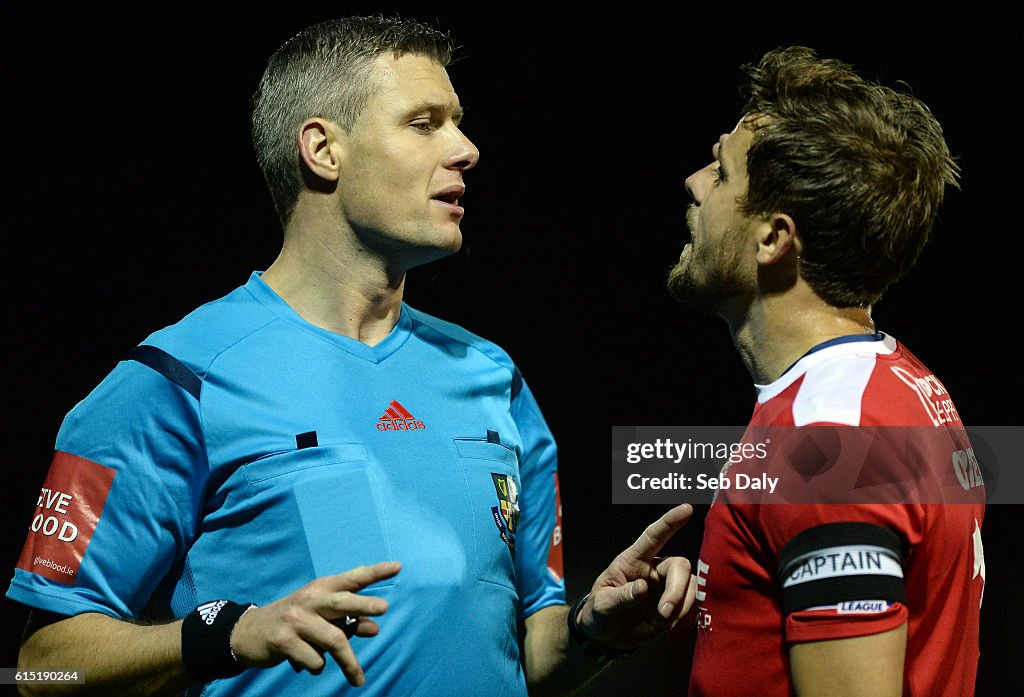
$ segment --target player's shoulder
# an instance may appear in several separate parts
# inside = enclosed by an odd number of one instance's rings
[[[922,362],[901,343],[897,343],[897,349],[890,354],[880,358],[864,401],[864,425],[927,425],[938,426],[943,424],[958,423],[960,419],[948,390],[934,372]]]
[[[509,371],[515,372],[516,368],[514,362],[507,352],[495,343],[476,334],[455,323],[444,320],[403,303],[404,310],[410,313],[412,331],[425,340],[449,349],[461,346],[478,352]]]
[[[806,355],[775,383],[760,389],[759,399],[762,403],[772,399],[788,402],[791,406],[793,423],[797,426],[822,422],[856,426],[875,424],[913,424],[925,415],[920,394],[930,388],[929,396],[946,392],[937,378],[894,337],[882,334],[879,340],[840,342]]]

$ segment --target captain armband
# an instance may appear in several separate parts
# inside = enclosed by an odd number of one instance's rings
[[[805,610],[834,610],[838,615],[883,613],[895,602],[905,602],[903,560],[905,556],[902,539],[893,531],[875,524],[859,522],[839,522],[820,525],[799,533],[784,546],[779,555],[778,579],[782,588],[783,610],[786,615]]]

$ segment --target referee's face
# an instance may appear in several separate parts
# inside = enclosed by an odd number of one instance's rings
[[[463,174],[478,162],[479,152],[459,128],[462,112],[458,97],[443,66],[424,55],[406,54],[397,58],[386,52],[375,59],[373,80],[376,88],[351,129],[339,135],[340,174],[337,188],[341,214],[361,243],[390,257],[397,264],[409,268],[457,251],[462,243],[460,224],[465,211],[460,200],[465,190]]]
[[[741,211],[739,201],[747,189],[746,154],[753,137],[753,131],[741,120],[732,132],[721,136],[712,148],[713,161],[686,179],[685,186],[694,202],[687,211],[687,223],[692,241],[685,245],[677,263],[669,273],[668,288],[672,296],[679,302],[719,314],[731,314],[752,297],[756,282],[756,264],[749,244],[752,219]]]

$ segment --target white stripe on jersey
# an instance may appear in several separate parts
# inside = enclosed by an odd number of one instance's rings
[[[832,361],[826,370],[808,370],[792,405],[794,424],[798,427],[817,422],[829,422],[858,427],[861,417],[862,397],[875,367],[876,354],[843,356]]]
[[[896,342],[891,336],[885,335],[881,341],[861,341],[841,343],[821,349],[803,357],[777,380],[767,385],[756,385],[759,403],[765,403],[785,390],[802,376],[806,376],[793,403],[793,416],[796,427],[822,421],[851,425],[859,425],[861,413],[861,400],[875,366],[877,356],[895,352]],[[815,370],[824,363],[828,363],[827,370]]]

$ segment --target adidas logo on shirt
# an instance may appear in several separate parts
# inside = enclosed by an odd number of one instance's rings
[[[205,624],[212,626],[221,609],[226,605],[228,601],[224,600],[214,601],[198,606],[196,610]]]
[[[419,430],[425,429],[425,425],[422,420],[418,420],[404,407],[397,400],[393,400],[378,421],[377,426],[377,430],[384,431]]]

